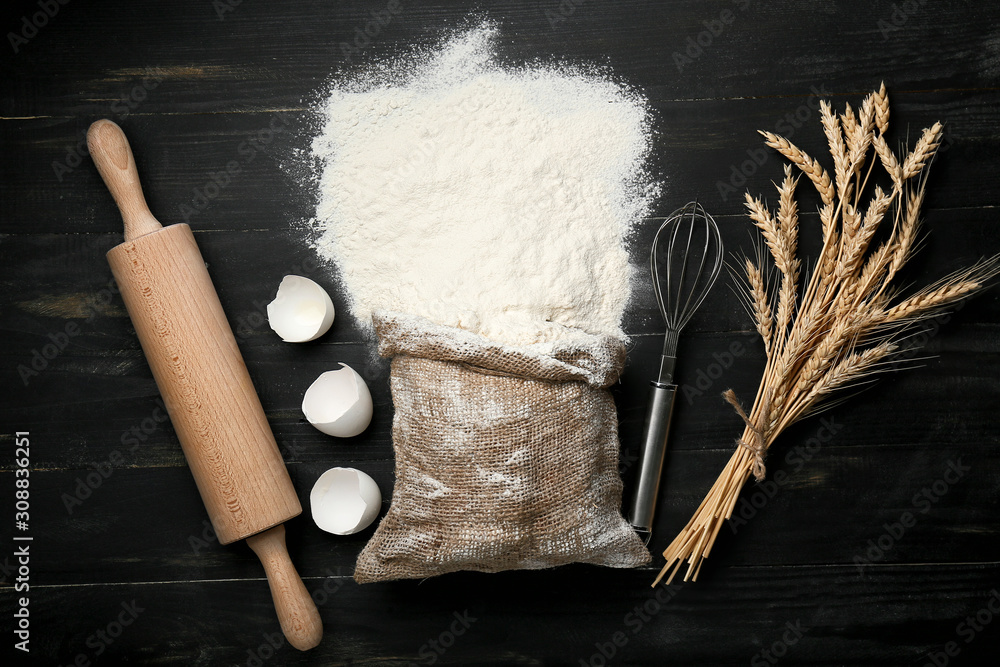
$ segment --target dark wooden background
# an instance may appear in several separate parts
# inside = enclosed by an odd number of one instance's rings
[[[739,509],[748,519],[724,530],[698,581],[655,596],[649,585],[662,559],[636,572],[573,565],[553,571],[449,575],[431,580],[357,586],[349,576],[370,531],[346,538],[323,533],[305,516],[288,523],[289,549],[309,589],[317,592],[327,635],[318,649],[302,655],[282,642],[262,568],[244,543],[222,547],[204,533],[207,517],[170,425],[160,419],[158,393],[120,300],[112,291],[104,253],[121,239],[121,219],[81,144],[89,122],[108,116],[122,125],[132,143],[151,208],[164,224],[184,221],[183,206],[231,159],[243,170],[195,215],[188,214],[303,503],[319,472],[338,464],[370,472],[389,499],[393,478],[387,369],[351,322],[330,272],[306,249],[301,223],[311,216],[315,193],[299,178],[315,120],[309,111],[332,77],[436,41],[446,32],[485,16],[502,24],[501,54],[512,63],[551,58],[604,65],[648,96],[655,110],[655,171],[667,180],[658,215],[696,196],[719,218],[728,250],[749,251],[753,241],[740,204],[743,189],[769,194],[782,160],[761,149],[757,128],[776,129],[817,154],[824,150],[815,96],[855,104],[884,80],[890,89],[895,140],[913,139],[936,119],[946,123],[946,145],[930,176],[925,248],[905,278],[918,285],[1000,250],[1000,6],[991,2],[835,2],[546,0],[488,3],[399,1],[399,10],[368,44],[343,49],[387,2],[284,1],[91,2],[72,0],[34,33],[21,20],[41,11],[36,2],[6,3],[1,31],[28,34],[27,43],[1,45],[0,359],[0,501],[3,643],[20,664],[382,665],[821,664],[995,664],[1000,622],[987,607],[1000,582],[1000,427],[996,419],[1000,362],[1000,291],[993,288],[926,336],[928,357],[826,415],[797,425],[777,442],[768,469],[785,483],[746,487]],[[690,389],[680,397],[652,551],[660,552],[690,515],[725,463],[742,425],[718,395],[727,386],[750,398],[763,367],[763,351],[725,276],[682,338],[679,377]],[[376,401],[374,422],[362,437],[336,442],[306,424],[299,410],[302,393],[315,376],[344,360],[365,375]],[[633,343],[626,373],[614,391],[620,413],[624,476],[629,485],[648,382],[662,331],[647,284],[639,288],[626,320]],[[311,345],[283,345],[263,321],[263,308],[285,273],[303,273],[327,285],[341,314],[329,335]],[[31,655],[12,651],[14,431],[31,432]],[[17,370],[68,327],[77,332],[41,372],[24,380]],[[641,264],[657,221],[647,220],[634,238],[633,258]],[[142,608],[117,637],[100,638],[123,612],[123,604]],[[455,613],[475,619],[461,636],[449,635]],[[900,536],[891,527],[907,510],[918,520]],[[943,482],[951,461],[969,469],[954,483]],[[239,146],[256,135],[261,147],[248,156]],[[817,251],[815,225],[803,250]]]

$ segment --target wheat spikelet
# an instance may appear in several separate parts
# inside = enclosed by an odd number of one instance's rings
[[[778,269],[785,275],[791,268],[787,263],[787,255],[783,235],[776,220],[760,199],[754,198],[747,194],[745,200],[745,205],[749,216],[757,226],[761,233]]]
[[[847,315],[855,305],[857,299],[858,283],[853,281],[847,281],[838,294],[834,307],[835,318],[840,319]]]
[[[782,237],[783,262],[788,269],[787,273],[783,273],[779,293],[776,322],[777,338],[779,342],[784,339],[794,311],[801,261],[796,257],[798,238],[798,209],[794,194],[798,179],[792,177],[791,166],[785,165],[783,183],[778,187],[779,197],[778,222]]]
[[[840,115],[840,119],[845,137],[847,138],[848,146],[851,146],[858,138],[859,125],[853,109],[848,102],[845,106],[845,111]]]
[[[920,210],[925,196],[925,188],[922,184],[919,188],[913,188],[907,193],[905,211],[894,235],[895,243],[891,260],[889,266],[886,280],[890,280],[902,267],[911,255],[916,238],[920,222]]]
[[[854,135],[849,144],[848,160],[849,164],[849,171],[855,176],[859,174],[865,162],[868,150],[871,145],[874,125],[874,108],[873,95],[869,95],[864,101],[860,110],[860,114],[856,120],[854,127]]]
[[[792,394],[800,394],[815,384],[829,368],[842,349],[844,343],[857,333],[854,325],[850,321],[838,320],[831,329],[820,340],[798,374],[798,378]]]
[[[934,155],[940,145],[941,135],[943,127],[939,121],[930,128],[925,129],[914,149],[905,159],[902,166],[902,179],[907,180],[919,174],[924,167]]]
[[[814,159],[786,139],[767,131],[758,131],[765,138],[766,144],[780,153],[799,168],[813,183],[825,204],[832,203],[835,195],[834,187],[826,170]]]
[[[876,92],[873,97],[875,116],[875,123],[881,136],[888,130],[890,111],[887,94],[884,82],[883,81],[878,92]]]
[[[784,277],[779,291],[776,321],[776,333],[778,341],[781,342],[786,338],[788,329],[791,322],[795,307],[795,303],[797,295],[797,287],[795,281],[788,277]]]
[[[845,127],[842,132],[841,123],[832,111],[828,102],[822,101],[820,105],[821,120],[834,164],[834,179],[838,195],[842,200],[846,198],[845,193],[848,187],[850,175],[848,168],[848,149],[844,141],[845,134],[850,142],[852,126],[848,125],[848,121],[844,120]]]
[[[852,203],[845,202],[842,209],[843,226],[845,233],[845,239],[853,238],[859,229],[861,224],[861,217],[857,209]],[[850,195],[850,190],[845,194]]]
[[[983,283],[976,280],[968,280],[946,284],[931,290],[925,290],[912,296],[886,311],[882,319],[884,323],[889,323],[912,319],[920,316],[930,311],[936,310],[951,304],[958,300],[983,287]]]
[[[874,192],[872,200],[866,212],[862,226],[867,229],[872,229],[872,234],[880,224],[894,199],[895,195],[886,193],[878,186],[876,186]]]
[[[793,178],[790,165],[785,165],[783,183],[778,187],[779,201],[779,206],[777,219],[782,233],[786,240],[786,251],[794,256],[797,248],[798,226],[798,206],[794,196],[798,178]]]
[[[790,165],[785,165],[785,175],[781,184],[778,188],[779,200],[779,206],[777,218],[782,240],[783,261],[793,282],[797,281],[799,261],[796,259],[798,239],[798,206],[794,196],[798,178],[792,178]]]
[[[847,139],[846,168],[849,175],[854,176],[859,172],[864,162],[864,158],[870,143],[870,135],[873,122],[873,107],[869,97],[862,105],[860,112],[860,116],[856,116],[850,105],[846,105],[846,111],[841,117],[844,134]],[[850,195],[841,195],[843,200]]]
[[[893,257],[894,244],[890,241],[886,241],[867,259],[861,271],[858,281],[859,286],[858,294],[862,299],[873,293],[878,293],[878,288],[882,281],[885,271]]]
[[[858,270],[871,241],[880,224],[894,199],[894,195],[885,193],[880,187],[876,186],[872,201],[869,206],[861,223],[858,232],[852,236],[849,243],[845,248],[839,269],[842,276],[853,276]]]
[[[865,98],[862,104],[860,117],[858,122],[864,137],[870,140],[875,128],[876,102],[876,93],[872,93]]]
[[[748,257],[745,261],[745,266],[749,288],[749,298],[757,330],[764,342],[766,352],[770,350],[773,344],[773,318],[763,278],[759,269]]]
[[[830,286],[836,275],[836,268],[839,256],[838,250],[842,234],[835,226],[831,228],[816,270],[820,278],[819,286],[815,295],[817,298],[815,304],[819,304],[823,302],[823,297],[827,294]]]
[[[872,372],[873,368],[897,350],[898,346],[893,343],[886,341],[875,346],[859,352],[854,352],[837,362],[810,387],[807,392],[803,394],[795,410],[800,414],[806,413],[825,397],[835,391],[864,378]]]
[[[822,232],[824,240],[828,238],[830,233],[834,228],[834,207],[832,203],[828,204],[825,204],[821,207],[819,212]]]
[[[822,325],[823,319],[815,313],[800,310],[795,322],[792,327],[780,355],[780,369],[776,376],[784,379],[792,376],[805,357],[810,347],[815,341],[816,331]]]
[[[889,147],[883,135],[880,134],[872,139],[872,144],[885,170],[889,175],[898,191],[903,188],[903,169],[894,153]]]

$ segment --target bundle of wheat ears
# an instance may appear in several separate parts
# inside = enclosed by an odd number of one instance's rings
[[[761,250],[755,260],[745,259],[746,301],[764,343],[767,363],[750,415],[745,414],[731,390],[723,394],[747,424],[730,460],[686,526],[663,553],[667,561],[653,585],[657,585],[669,572],[668,585],[686,560],[688,565],[684,580],[696,580],[704,558],[708,556],[722,524],[729,519],[742,488],[752,474],[760,482],[765,475],[764,459],[770,445],[787,426],[829,405],[834,392],[872,380],[875,375],[892,367],[902,351],[901,340],[924,320],[984,287],[998,272],[998,256],[948,276],[904,299],[890,284],[915,251],[926,184],[926,170],[941,142],[941,123],[924,130],[916,145],[900,159],[885,140],[890,111],[884,83],[879,91],[867,97],[856,112],[849,106],[838,116],[825,101],[821,103],[822,123],[833,160],[833,179],[820,163],[784,138],[762,130],[767,145],[788,159],[782,182],[777,185],[778,207],[773,213],[761,199],[746,195],[747,213],[762,235],[774,268],[767,267]],[[800,287],[801,263],[797,256],[799,218],[792,164],[800,170],[817,189],[822,203],[819,212],[824,243],[814,270]],[[773,287],[766,278],[774,272],[780,278]],[[889,177],[872,175],[877,166]],[[882,179],[886,189],[874,183]]]

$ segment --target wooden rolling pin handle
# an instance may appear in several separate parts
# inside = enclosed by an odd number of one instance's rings
[[[309,650],[320,643],[323,633],[322,621],[316,606],[289,557],[286,546],[284,524],[279,525],[247,538],[247,543],[260,559],[266,572],[274,603],[284,635],[292,646],[301,651]]]
[[[143,194],[132,151],[124,134],[118,125],[106,118],[93,123],[88,130],[87,139],[88,148],[97,168],[120,210],[124,221],[125,240],[128,241],[160,229],[161,225],[151,213]]]

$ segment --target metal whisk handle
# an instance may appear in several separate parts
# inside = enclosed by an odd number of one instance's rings
[[[640,467],[628,517],[630,524],[639,531],[651,532],[658,494],[658,490],[667,447],[667,443],[677,385],[652,381],[650,385],[650,392],[644,424],[643,437],[639,455]]]

